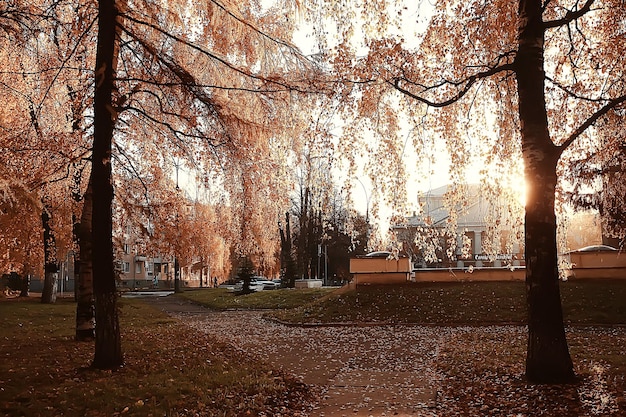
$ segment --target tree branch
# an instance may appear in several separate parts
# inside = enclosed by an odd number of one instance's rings
[[[465,96],[465,95],[477,81],[491,76],[501,72],[513,71],[515,63],[507,63],[509,64],[499,65],[484,71],[472,75],[462,80],[456,81],[452,81],[446,80],[432,87],[426,87],[422,86],[424,90],[446,86],[461,87],[461,89],[456,94],[449,98],[441,101],[430,100],[408,90],[400,85],[403,82],[411,82],[404,78],[397,78],[388,82],[390,84],[397,90],[408,96],[421,102],[431,107],[440,108],[450,105],[458,101]]]
[[[613,109],[617,108],[617,107],[626,102],[626,94],[608,101],[604,106],[599,109],[579,126],[559,147],[559,150],[562,152],[568,147],[580,136],[600,118],[606,114]]]
[[[568,10],[564,17],[551,21],[544,22],[543,26],[546,29],[564,26],[574,21],[583,16],[591,10],[591,7],[596,0],[587,0],[583,7],[579,9],[575,10]]]
[[[253,25],[249,22],[243,19],[236,15],[217,0],[211,0],[211,2],[221,9],[227,14],[245,26],[249,27],[253,31],[257,33],[263,37],[279,45],[281,45],[289,49],[293,53],[301,59],[309,62],[314,63],[309,58],[305,56],[300,52],[298,48],[282,40],[274,38]]]
[[[196,134],[191,133],[187,133],[181,130],[177,129],[171,124],[165,121],[153,117],[145,111],[137,107],[129,107],[125,110],[130,110],[140,116],[154,125],[164,128],[175,137],[183,143],[183,138],[192,139],[199,139],[207,142],[210,147],[216,147],[223,146],[227,141],[215,139],[203,134],[200,132]],[[181,116],[171,113],[168,114],[175,117],[179,117]],[[180,149],[185,149],[182,145]]]
[[[288,91],[295,91],[305,93],[317,92],[317,90],[308,90],[296,85],[291,85],[274,77],[266,77],[254,74],[246,69],[238,67],[230,62],[224,57],[220,56],[176,35],[172,34],[152,23],[141,20],[127,14],[120,14],[124,18],[139,25],[146,26],[173,40],[194,50],[218,62],[236,73],[240,74],[246,78],[269,84],[277,85]],[[183,69],[173,62],[166,61],[143,39],[142,39],[127,28],[121,27],[126,34],[139,43],[145,48],[152,51],[153,55],[164,62],[172,71],[175,64],[179,69]],[[191,82],[196,80],[190,79],[191,75],[185,71],[185,77],[180,80],[184,82]],[[250,90],[254,92],[262,92],[254,89]],[[312,61],[306,61],[308,64]],[[177,74],[180,76],[184,74]]]
[[[578,100],[596,103],[606,102],[606,99],[597,98],[595,99],[583,96],[579,94],[575,93],[575,92],[559,83],[551,77],[546,76],[545,79],[557,88],[562,91],[569,96],[573,98]]]

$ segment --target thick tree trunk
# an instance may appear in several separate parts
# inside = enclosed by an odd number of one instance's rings
[[[96,323],[96,337],[93,367],[101,369],[113,369],[121,366],[123,362],[117,305],[117,296],[114,266],[112,238],[112,206],[113,194],[111,160],[111,148],[115,120],[117,116],[113,109],[114,73],[117,52],[116,43],[117,28],[116,23],[117,12],[114,0],[99,0],[98,32],[95,73],[93,157],[92,175],[93,197],[92,225],[93,273]]]
[[[95,310],[93,288],[92,245],[91,233],[92,231],[92,211],[93,197],[91,179],[87,189],[83,197],[83,209],[80,222],[78,226],[78,233],[79,255],[77,273],[78,271],[75,289],[75,296],[77,304],[76,313],[76,326],[75,339],[78,341],[90,341],[94,339],[95,335]]]
[[[548,129],[544,87],[544,71],[543,64],[544,32],[541,0],[520,0],[519,7],[520,18],[518,55],[516,59],[516,73],[518,85],[520,122],[527,194],[525,222],[526,282],[528,309],[528,341],[526,367],[526,376],[531,382],[548,383],[568,382],[575,377],[565,334],[560,296],[557,258],[556,219],[554,208],[557,177],[556,168],[560,152],[551,140]]]
[[[56,257],[56,244],[54,235],[50,225],[50,216],[47,209],[44,204],[42,211],[43,238],[44,242],[44,282],[41,300],[42,303],[55,303],[57,294],[57,285],[58,271],[59,269]]]

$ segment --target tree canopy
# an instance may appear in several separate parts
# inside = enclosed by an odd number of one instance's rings
[[[555,201],[559,181],[578,176],[572,161],[591,151],[599,155],[611,153],[608,143],[624,141],[620,134],[607,140],[603,133],[623,122],[626,93],[624,82],[624,4],[623,0],[552,1],[528,0],[491,2],[446,0],[438,1],[426,20],[421,19],[426,2],[403,4],[385,1],[343,5],[312,5],[315,20],[336,23],[338,29],[331,41],[326,38],[320,42],[320,52],[328,56],[340,77],[348,80],[340,97],[350,97],[357,103],[347,110],[374,126],[381,143],[392,149],[403,129],[398,113],[405,112],[420,128],[411,129],[417,149],[425,148],[417,133],[424,130],[446,141],[451,159],[452,180],[461,180],[473,149],[485,149],[485,177],[504,178],[519,159],[523,160],[526,191],[525,239],[529,317],[527,377],[533,381],[552,382],[572,379],[573,370],[564,334],[558,282]],[[413,36],[402,31],[407,22],[416,24],[417,32]],[[357,135],[363,130],[352,130],[349,135]]]
[[[11,0],[0,5],[0,96],[9,104],[0,110],[0,187],[5,215],[18,204],[43,210],[54,236],[57,258],[73,246],[70,229],[80,214],[89,182],[93,187],[93,232],[94,250],[94,281],[97,294],[108,294],[101,307],[115,333],[113,250],[113,218],[161,241],[154,245],[175,255],[207,255],[206,240],[220,247],[222,260],[227,246],[260,265],[275,261],[280,243],[276,225],[289,209],[291,195],[301,193],[298,228],[317,228],[323,223],[318,209],[331,206],[333,171],[343,169],[349,182],[363,166],[373,186],[374,213],[379,199],[401,217],[407,215],[407,179],[416,172],[434,175],[424,167],[442,151],[449,155],[451,190],[462,190],[469,164],[480,160],[484,192],[495,198],[513,188],[526,190],[525,235],[529,316],[527,377],[544,383],[572,379],[573,369],[565,338],[558,285],[556,204],[563,195],[581,195],[585,187],[602,185],[602,197],[590,200],[572,197],[577,203],[602,208],[614,233],[622,224],[617,211],[623,191],[620,182],[624,140],[622,129],[626,102],[624,0],[555,0],[406,2],[381,1],[366,2],[239,2],[211,0],[201,3],[148,0]],[[189,168],[218,199],[191,207],[171,180],[181,165]],[[2,238],[21,242],[23,263],[39,244],[31,232],[41,228],[41,217],[32,216],[22,230],[3,232]],[[308,32],[313,41],[313,55],[306,56],[293,42],[294,34]],[[299,250],[310,253],[313,242],[300,233]],[[463,195],[453,192],[448,196],[450,205],[461,204]]]

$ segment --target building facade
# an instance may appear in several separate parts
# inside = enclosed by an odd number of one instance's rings
[[[479,185],[467,185],[462,197],[451,198],[451,193],[457,192],[446,186],[431,190],[418,197],[421,212],[407,218],[404,224],[393,225],[397,240],[402,242],[404,251],[412,258],[416,268],[450,268],[524,266],[523,233],[523,213],[518,207],[519,219],[515,215],[516,211],[509,206],[516,203],[502,198],[488,198],[482,193]]]
[[[173,260],[161,257],[149,257],[144,254],[140,253],[128,243],[124,243],[122,254],[118,257],[117,266],[119,277],[118,285],[123,289],[169,289],[174,287],[174,275]]]

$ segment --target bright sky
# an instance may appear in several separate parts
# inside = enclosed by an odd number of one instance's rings
[[[423,165],[416,164],[417,158],[408,140],[405,155],[406,170],[409,175],[406,192],[408,207],[408,214],[418,210],[417,203],[419,194],[445,185],[451,182],[449,173],[450,167],[450,159],[444,144],[439,139],[433,139],[433,149],[428,150],[435,156],[434,160]],[[395,8],[388,16],[400,16],[396,35],[404,40],[405,47],[418,47],[420,40],[420,34],[426,28],[437,1],[412,1],[406,0],[396,2],[391,6]],[[366,173],[362,171],[357,174],[358,179],[352,181],[353,185],[352,195],[356,208],[363,213],[371,206],[372,186]],[[316,43],[313,26],[303,21],[299,30],[294,37],[294,43],[306,54],[313,54],[321,52]],[[479,173],[485,166],[476,156],[470,163],[466,171],[465,181],[469,183],[478,183],[481,179]],[[393,214],[388,208],[381,207],[381,230],[387,230],[388,223],[385,218]],[[331,38],[336,28],[336,22],[324,21],[324,30]],[[362,34],[356,33],[355,47],[365,56],[367,49],[357,44],[361,42]],[[355,7],[361,7],[363,3],[354,1]],[[511,185],[515,187],[519,180],[513,180]],[[346,180],[338,175],[340,182]],[[519,187],[522,194],[524,187]],[[361,12],[357,10],[357,15]]]

